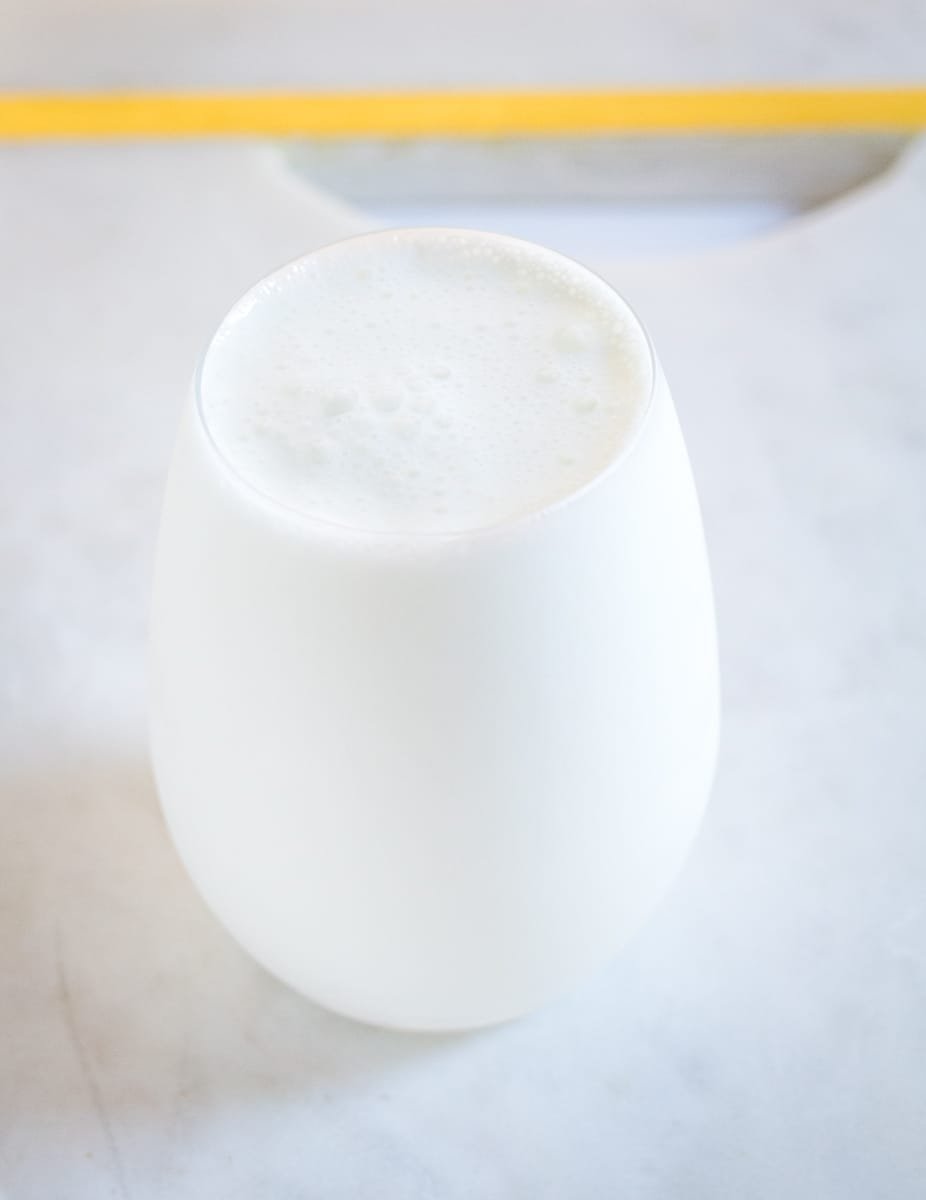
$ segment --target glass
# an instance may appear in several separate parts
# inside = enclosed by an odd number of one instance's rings
[[[368,1022],[409,1029],[450,1030],[495,1023],[533,1009],[606,961],[645,919],[677,874],[691,846],[709,793],[718,737],[718,675],[710,578],[694,484],[669,390],[654,355],[649,399],[628,442],[602,472],[569,497],[532,514],[468,533],[404,535],[369,533],[315,519],[272,501],[241,478],[219,450],[203,420],[199,372],[180,430],[166,490],[157,560],[151,639],[151,741],[156,777],[169,829],[190,874],[216,916],[265,968],[323,1005]]]

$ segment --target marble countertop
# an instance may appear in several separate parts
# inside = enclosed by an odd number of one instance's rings
[[[268,146],[148,145],[0,148],[0,270],[4,284],[0,398],[0,1187],[8,1200],[169,1200],[549,1198],[683,1200],[914,1200],[926,1193],[926,809],[926,563],[925,148],[916,145],[896,170],[840,201],[759,238],[708,253],[625,263],[591,262],[627,294],[651,328],[676,396],[701,492],[717,587],[727,720],[716,790],[695,854],[668,903],[614,964],[560,1004],[506,1028],[463,1037],[407,1037],[358,1026],[312,1007],[255,967],[208,915],[177,862],[158,813],[145,751],[143,648],[152,545],[171,438],[197,350],[232,298],[270,266],[368,221],[292,177]]]
[[[670,0],[651,5],[630,0],[469,0],[465,3],[401,0],[388,4],[370,0],[136,0],[6,0],[0,44],[0,86],[7,88],[401,88],[682,86],[762,84],[911,84],[923,79],[926,9],[919,0],[787,0],[774,4],[757,0],[711,0],[710,4]]]

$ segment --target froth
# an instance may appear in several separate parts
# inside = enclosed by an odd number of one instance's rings
[[[605,283],[577,264],[531,243],[485,234],[434,229],[386,232],[343,241],[289,265],[257,286],[230,312],[207,353],[201,377],[202,415],[217,446],[239,475],[272,499],[319,519],[364,529],[416,533],[463,531],[488,526],[546,507],[582,487],[611,462],[645,404],[652,378],[646,339],[629,309]]]

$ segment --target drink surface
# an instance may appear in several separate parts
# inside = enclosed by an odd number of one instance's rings
[[[488,527],[544,508],[570,495],[600,473],[618,454],[648,402],[654,369],[645,335],[628,306],[597,276],[555,252],[510,238],[472,232],[434,229],[384,232],[337,243],[285,267],[250,291],[227,316],[206,354],[201,375],[200,409],[214,443],[238,476],[277,503],[330,523],[366,530],[414,534],[460,532]]]

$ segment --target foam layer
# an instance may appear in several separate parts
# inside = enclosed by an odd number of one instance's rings
[[[647,401],[652,366],[643,332],[625,304],[603,281],[571,261],[531,243],[473,232],[427,229],[374,234],[336,244],[287,266],[253,289],[228,315],[207,353],[202,372],[201,410],[215,443],[240,476],[271,498],[315,517],[356,528],[414,533],[463,531],[488,526],[547,506],[580,488],[611,461]]]

